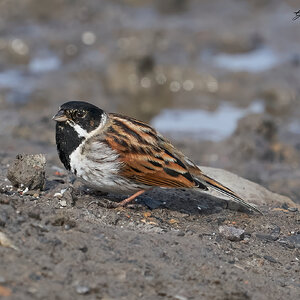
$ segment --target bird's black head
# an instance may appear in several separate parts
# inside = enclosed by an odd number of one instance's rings
[[[78,101],[71,101],[63,104],[57,114],[52,118],[58,122],[65,122],[73,127],[78,129],[82,128],[81,135],[84,131],[88,133],[90,132],[98,127],[102,119],[103,114],[103,110],[102,110],[94,105],[86,102]]]
[[[88,137],[90,132],[98,128],[100,124],[104,117],[104,112],[99,108],[89,103],[80,101],[71,101],[63,104],[57,113],[53,118],[56,122],[56,141],[58,153],[60,158],[66,169],[70,170],[70,156],[77,148],[82,142],[82,141]]]

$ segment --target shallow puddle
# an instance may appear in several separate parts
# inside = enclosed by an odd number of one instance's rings
[[[175,139],[180,139],[184,137],[190,137],[197,140],[205,140],[220,141],[230,136],[234,131],[237,125],[239,119],[250,113],[262,113],[264,110],[263,102],[257,101],[251,104],[247,109],[239,108],[226,104],[221,104],[217,110],[212,112],[201,110],[190,110],[168,109],[164,110],[152,120],[151,124],[159,131],[168,135]]]
[[[240,71],[245,71],[254,73],[259,72],[265,71],[274,67],[280,63],[280,60],[278,56],[274,51],[270,49],[265,47],[265,48],[258,49],[250,52],[239,54],[228,54],[222,53],[215,56],[214,60],[214,64],[219,67],[233,71],[237,72]]]

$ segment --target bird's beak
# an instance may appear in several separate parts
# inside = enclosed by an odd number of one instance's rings
[[[58,111],[57,114],[52,117],[52,120],[56,121],[61,122],[67,121],[68,119],[65,114],[65,111],[61,109],[61,110]]]

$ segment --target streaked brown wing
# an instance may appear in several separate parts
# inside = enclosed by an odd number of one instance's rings
[[[152,128],[148,125],[140,121],[130,118],[115,114],[109,114],[110,122],[105,131],[106,141],[109,146],[118,152],[123,163],[122,175],[136,182],[151,186],[156,186],[173,188],[194,187],[202,187],[200,182],[194,179],[183,160],[183,155],[177,150],[165,139]]]

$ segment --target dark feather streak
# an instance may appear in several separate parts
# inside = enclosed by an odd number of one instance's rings
[[[130,166],[130,167],[134,172],[138,173],[142,173],[142,171],[134,167]]]
[[[180,173],[172,169],[167,168],[163,168],[164,171],[169,175],[173,177],[177,177],[182,174],[180,174]]]
[[[166,154],[170,156],[174,159],[176,163],[184,169],[187,170],[186,166],[175,156],[167,150],[166,149],[164,150]]]
[[[155,166],[158,167],[160,167],[161,169],[162,165],[161,164],[157,162],[152,160],[148,160],[149,162],[150,163]]]
[[[128,126],[128,125],[121,121],[115,119],[114,121],[117,126],[120,127],[123,131],[136,138],[139,142],[144,143],[146,142],[137,132]]]

